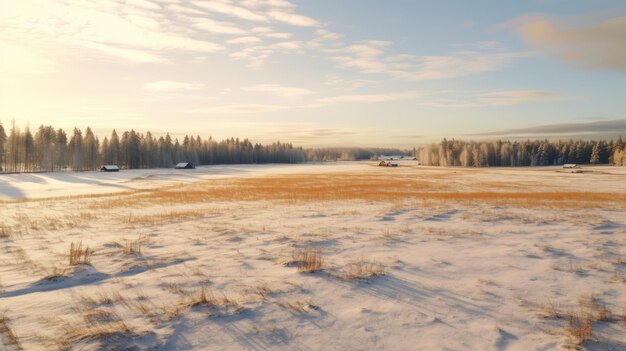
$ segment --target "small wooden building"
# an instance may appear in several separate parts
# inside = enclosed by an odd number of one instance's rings
[[[103,165],[100,169],[101,172],[119,172],[120,169],[119,168],[117,165]]]
[[[398,165],[397,163],[387,162],[383,160],[379,164],[380,167],[398,167]]]
[[[188,162],[180,162],[182,163],[178,163],[175,167],[175,169],[193,169],[195,168],[193,164]]]

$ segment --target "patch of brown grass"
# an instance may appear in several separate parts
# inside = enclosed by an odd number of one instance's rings
[[[37,201],[93,199],[86,205],[93,209],[139,208],[159,204],[185,204],[221,201],[283,201],[290,202],[359,200],[370,201],[391,201],[407,199],[444,203],[454,202],[471,204],[482,203],[500,206],[568,208],[600,208],[611,207],[626,208],[626,194],[596,191],[560,191],[555,185],[558,179],[547,182],[540,190],[531,182],[520,183],[517,177],[496,182],[487,181],[479,177],[471,183],[464,174],[475,174],[488,173],[488,170],[446,170],[431,172],[421,167],[419,171],[410,168],[397,172],[389,172],[373,168],[360,173],[349,172],[321,174],[275,175],[268,177],[203,180],[188,184],[176,184],[154,189],[140,189],[115,193],[84,195],[43,199]],[[158,223],[162,220],[157,216],[143,216],[136,219],[129,217],[128,223]],[[171,220],[190,218],[203,215],[198,212],[171,213]],[[5,202],[20,202],[36,200],[17,200]]]
[[[74,266],[83,264],[90,265],[90,259],[91,253],[88,246],[83,248],[82,241],[78,242],[79,243],[72,242],[70,247],[69,258],[69,262],[70,266]]]
[[[118,291],[110,290],[112,291],[99,291],[98,293],[90,295],[83,295],[79,296],[79,301],[84,304],[92,306],[96,306],[111,305],[117,302],[121,302],[125,303],[127,299]]]
[[[568,324],[566,328],[567,332],[574,338],[577,345],[581,345],[591,339],[593,335],[593,330],[595,321],[592,315],[587,311],[581,310],[577,312],[571,312],[567,317]]]
[[[0,226],[0,239],[9,238],[13,235],[12,234],[9,228],[8,228],[3,224],[1,225]]]
[[[218,294],[215,293],[205,285],[203,285],[198,292],[190,296],[177,310],[184,308],[190,308],[200,306],[209,307],[212,311],[212,315],[217,316],[223,316],[236,314],[241,312],[244,308],[238,301],[230,297],[224,293]]]
[[[71,324],[66,328],[66,332],[64,336],[65,341],[61,344],[71,345],[82,340],[95,341],[100,342],[103,347],[107,345],[103,343],[110,344],[122,340],[126,340],[130,338],[139,336],[138,332],[122,320],[114,320],[103,322],[99,321],[88,316],[87,315],[84,323]]]
[[[564,312],[557,306],[553,302],[549,301],[547,305],[541,307],[540,310],[546,317],[557,319],[564,319],[566,322],[565,331],[572,339],[573,345],[578,346],[594,339],[594,327],[596,322],[614,322],[617,320],[612,317],[610,310],[593,295],[588,295],[580,298],[577,305]]]
[[[604,192],[585,192],[539,191],[532,187],[511,188],[481,183],[472,186],[465,184],[455,185],[449,182],[406,174],[392,174],[384,172],[367,174],[344,173],[330,174],[287,175],[257,178],[248,178],[201,181],[194,183],[167,187],[151,191],[144,191],[129,195],[123,194],[111,199],[100,201],[93,206],[100,208],[139,207],[161,203],[176,204],[221,201],[286,201],[290,202],[363,200],[368,201],[383,201],[407,199],[430,200],[445,202],[451,201],[474,204],[478,202],[496,205],[514,205],[518,207],[586,208],[616,206],[626,207],[626,194],[619,194]],[[137,221],[158,221],[158,219],[143,218]],[[185,213],[171,214],[180,218]],[[198,216],[196,212],[189,216]]]
[[[212,290],[208,289],[208,286],[203,285],[195,296],[190,300],[190,306],[207,305],[211,306],[230,305],[237,305],[238,303],[224,294],[221,294],[221,296],[216,295]]]
[[[142,244],[146,239],[146,238],[142,236],[135,240],[127,240],[124,244],[123,249],[125,254],[128,255],[133,255],[140,256],[142,253]]]
[[[386,274],[385,267],[382,263],[370,261],[363,259],[349,264],[345,268],[343,274],[343,278],[349,280],[368,280],[374,277]]]
[[[183,211],[173,211],[154,214],[146,215],[133,215],[132,213],[122,218],[123,224],[142,225],[155,225],[163,223],[167,223],[198,218],[208,215],[208,211],[204,210],[187,210]],[[95,206],[99,207],[102,205],[97,205]]]
[[[46,269],[46,274],[42,280],[46,280],[48,281],[61,279],[67,277],[68,272],[68,268],[64,267],[57,266],[55,265],[48,269]]]
[[[320,250],[308,247],[303,249],[296,249],[293,251],[291,260],[284,263],[288,266],[295,265],[298,267],[298,272],[305,273],[311,273],[319,271],[323,269],[323,259]]]

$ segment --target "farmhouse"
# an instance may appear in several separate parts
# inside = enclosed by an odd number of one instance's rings
[[[175,169],[193,169],[195,168],[194,165],[188,162],[180,162],[182,163],[178,163],[175,167]]]
[[[120,169],[119,168],[117,165],[103,165],[100,169],[101,172],[119,172]]]

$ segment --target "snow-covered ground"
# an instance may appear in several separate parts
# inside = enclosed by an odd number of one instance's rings
[[[574,174],[555,167],[515,169],[467,169],[418,167],[408,161],[395,168],[376,167],[374,162],[363,162],[296,165],[214,166],[185,171],[148,170],[96,173],[0,175],[0,295],[0,349],[5,350],[232,350],[558,350],[578,347],[591,350],[626,350],[626,169],[594,166],[589,173]],[[70,245],[81,243],[91,254],[88,264],[69,265]],[[323,259],[317,272],[300,272],[298,266],[304,253]],[[587,341],[581,344],[579,332],[592,328]]]
[[[317,164],[313,163],[295,165],[289,164],[243,165],[226,165],[202,166],[192,170],[161,169],[139,170],[123,170],[119,172],[64,172],[13,174],[0,174],[0,200],[22,198],[38,198],[74,195],[100,194],[140,189],[149,189],[174,183],[186,183],[206,179],[220,179],[234,177],[269,176],[273,174],[314,173],[324,173],[336,171],[339,166],[343,170],[355,170],[358,163],[338,162],[336,163],[328,163],[321,167]]]

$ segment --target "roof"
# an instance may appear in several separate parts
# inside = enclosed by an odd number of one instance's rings
[[[175,168],[179,169],[182,168],[194,168],[193,164],[188,162],[181,162],[176,165]]]
[[[564,163],[563,168],[574,168],[578,166],[577,164],[565,164]]]
[[[119,170],[119,167],[116,165],[104,165],[100,168],[102,169],[111,170]]]

